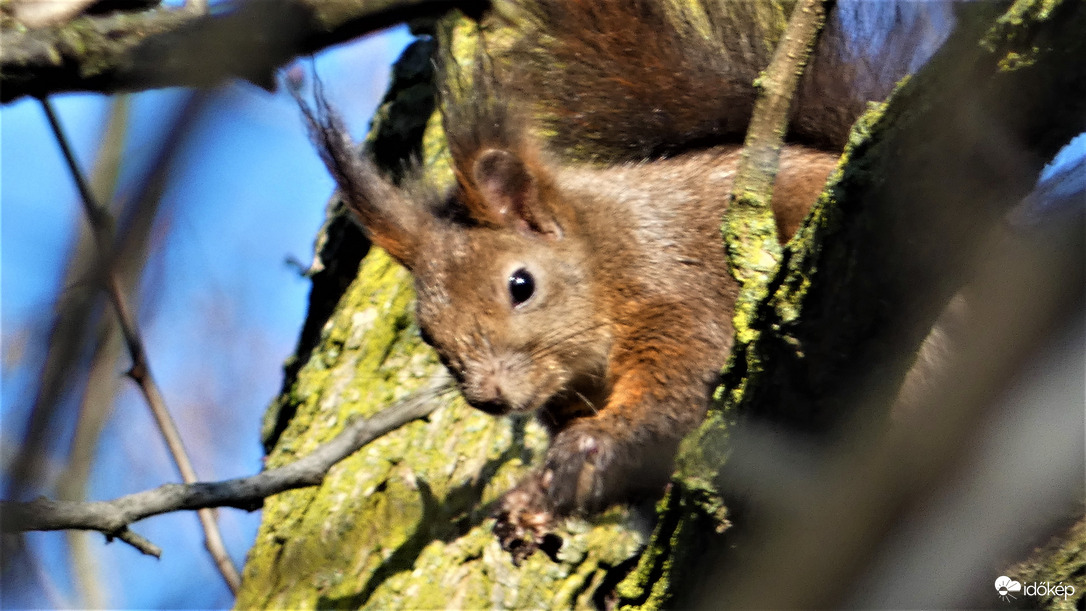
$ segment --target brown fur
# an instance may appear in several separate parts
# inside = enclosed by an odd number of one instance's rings
[[[651,157],[689,150],[693,146],[742,141],[758,92],[752,83],[768,64],[787,17],[764,2],[737,0],[697,3],[663,0],[545,0],[499,5],[504,15],[525,33],[508,55],[506,79],[523,99],[533,102],[555,135],[550,144],[579,157],[613,160]],[[801,83],[788,136],[793,142],[825,149],[842,149],[852,124],[867,99],[884,97],[886,83],[867,74],[864,64],[847,60],[836,19],[831,17],[814,57],[814,64]]]
[[[525,41],[510,52],[526,73],[508,90],[497,89],[500,78],[485,62],[475,76],[477,91],[449,104],[445,124],[458,186],[436,215],[376,174],[369,162],[358,161],[327,106],[309,117],[318,146],[370,236],[413,272],[418,295],[417,317],[425,338],[456,378],[467,402],[490,413],[536,413],[553,435],[543,465],[500,501],[495,532],[517,561],[548,543],[555,518],[659,493],[668,476],[679,440],[699,423],[733,342],[732,312],[738,289],[725,257],[720,230],[753,94],[750,83],[769,55],[760,45],[767,32],[751,25],[747,2],[719,2],[720,14],[695,16],[665,11],[649,0],[562,0],[517,7]],[[783,242],[795,232],[835,163],[844,132],[861,105],[851,92],[831,37],[823,63],[838,77],[810,76],[793,121],[799,139],[823,146],[822,150],[793,145],[784,149],[772,204]],[[531,138],[528,124],[508,110],[516,103],[535,102],[557,135],[546,145]],[[567,150],[582,149],[597,159],[644,161],[600,166],[558,163],[543,150],[548,145]],[[707,23],[708,39],[694,23]]]

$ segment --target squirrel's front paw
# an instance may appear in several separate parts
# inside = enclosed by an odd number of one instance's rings
[[[605,488],[607,474],[614,459],[614,445],[611,437],[587,427],[574,426],[556,435],[547,453],[544,475],[548,480],[547,495],[558,514],[567,515],[580,511],[598,511],[604,508],[609,500]]]
[[[518,566],[538,549],[544,552],[553,560],[557,560],[557,554],[562,544],[562,538],[550,531],[554,522],[554,515],[545,490],[550,478],[546,474],[536,473],[526,479],[500,499],[495,514],[496,522],[493,530],[504,550],[510,553],[514,565]]]

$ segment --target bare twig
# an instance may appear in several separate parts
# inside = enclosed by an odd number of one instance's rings
[[[349,420],[342,432],[304,457],[286,465],[252,476],[216,482],[202,482],[187,484],[170,484],[108,501],[86,502],[53,501],[43,498],[28,502],[0,502],[0,517],[4,531],[54,530],[73,529],[95,530],[130,543],[142,551],[158,556],[157,548],[147,542],[135,539],[128,526],[134,522],[151,516],[182,510],[198,510],[219,507],[233,507],[252,511],[260,507],[265,498],[287,490],[319,485],[331,467],[372,441],[406,424],[429,415],[440,405],[439,398],[452,389],[448,376],[441,374],[425,387],[369,418]]]
[[[63,25],[25,31],[5,28],[0,53],[0,102],[8,102],[27,95],[42,97],[52,93],[77,90],[109,93],[172,86],[212,86],[234,76],[270,89],[275,87],[274,71],[295,58],[410,19],[438,15],[455,8],[469,9],[482,2],[475,0],[262,0],[253,2],[238,1],[213,13],[163,7],[138,13],[119,13],[102,16],[86,15]]]
[[[67,463],[56,484],[56,497],[62,500],[85,501],[87,485],[93,467],[101,435],[106,425],[122,381],[116,376],[115,368],[124,348],[115,318],[107,314],[98,321],[93,355],[90,359],[74,431],[68,451]],[[114,196],[122,163],[125,135],[128,131],[130,99],[122,95],[112,100],[107,122],[89,179],[92,190],[101,201],[120,203]],[[73,573],[76,578],[79,606],[86,608],[104,608],[106,604],[94,551],[97,547],[97,540],[92,544],[89,532],[69,531],[66,535]],[[85,278],[88,272],[81,267],[96,269],[95,248],[89,231],[82,231],[76,249],[92,255],[74,258],[82,264],[69,272],[69,277]],[[146,258],[141,247],[139,256],[118,256],[117,271],[128,290],[143,268]]]
[[[107,541],[113,538],[123,541],[145,554],[153,556],[158,559],[161,555],[161,549],[142,536],[124,527],[111,534],[107,534]]]
[[[120,327],[132,361],[128,374],[140,388],[184,482],[193,483],[198,480],[175,424],[158,387],[152,376],[143,343],[120,282],[112,267],[112,243],[111,228],[113,223],[110,213],[98,204],[78,166],[59,121],[49,101],[42,98],[41,103],[80,193],[97,247],[107,292],[117,314]],[[197,512],[205,534],[205,544],[231,591],[235,593],[240,585],[240,576],[226,550],[213,513],[208,509]]]
[[[733,186],[724,232],[733,273],[743,286],[746,298],[740,300],[738,307],[750,309],[755,306],[770,275],[775,270],[781,251],[777,236],[776,224],[769,205],[793,98],[808,58],[820,34],[831,0],[802,0],[795,5],[787,27],[769,65],[759,78],[757,84],[761,91],[754,108]]]
[[[66,395],[83,386],[88,375],[76,366],[92,340],[91,329],[100,324],[102,303],[106,296],[85,280],[94,270],[109,267],[122,272],[142,257],[160,201],[175,153],[184,142],[189,128],[200,115],[207,99],[206,94],[190,94],[173,119],[166,124],[165,136],[138,187],[118,213],[124,228],[123,236],[110,255],[109,266],[98,264],[95,238],[88,227],[86,238],[81,238],[70,256],[69,271],[63,283],[64,289],[48,335],[47,348],[23,438],[12,458],[1,498],[26,501],[29,484],[43,478],[41,465],[49,440],[55,438],[55,427],[59,427]]]

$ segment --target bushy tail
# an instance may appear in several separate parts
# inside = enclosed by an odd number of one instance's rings
[[[752,84],[770,58],[789,16],[777,3],[758,0],[707,0],[697,3],[662,0],[543,0],[497,3],[499,12],[520,34],[503,63],[506,81],[523,99],[534,103],[552,145],[578,158],[621,160],[665,155],[699,146],[742,141],[757,92]],[[895,80],[909,71],[917,50],[916,37],[925,26],[921,20],[908,20],[913,26],[894,33],[897,43],[880,45],[873,58],[849,40],[838,10],[830,19],[794,104],[788,140],[828,150],[839,150],[867,100],[883,98]],[[908,3],[843,1],[837,4],[868,4],[867,9],[900,16]],[[890,18],[889,24],[905,24],[907,20]]]

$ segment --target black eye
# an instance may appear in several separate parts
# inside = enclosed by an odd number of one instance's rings
[[[509,292],[513,306],[518,306],[522,304],[532,297],[535,288],[533,276],[525,268],[520,268],[511,274],[508,281]]]

